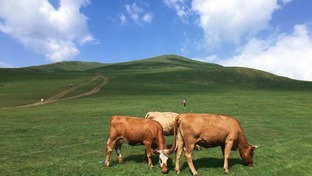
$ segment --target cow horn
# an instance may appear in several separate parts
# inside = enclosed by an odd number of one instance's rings
[[[256,146],[258,145],[252,145],[252,147],[256,148],[260,147],[260,145]]]

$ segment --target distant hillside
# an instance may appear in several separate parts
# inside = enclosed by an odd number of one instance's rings
[[[173,55],[165,55],[161,56],[128,62],[110,64],[90,70],[94,72],[102,72],[113,75],[113,73],[117,73],[120,75],[116,81],[122,81],[129,84],[134,83],[145,83],[150,84],[157,83],[168,84],[172,83],[192,85],[198,85],[211,87],[228,88],[275,88],[300,89],[302,88],[307,89],[306,87],[312,88],[312,83],[309,82],[293,80],[288,78],[282,77],[266,72],[254,69],[238,67],[225,67],[215,64],[214,64],[192,60],[184,57]]]
[[[19,68],[0,68],[0,98],[6,101],[0,101],[0,107],[6,107],[37,103],[42,97],[47,98],[54,96],[66,90],[71,89],[71,85],[79,85],[67,96],[75,96],[91,90],[103,80],[94,78],[96,73],[108,77],[108,84],[104,86],[105,91],[100,92],[96,96],[108,95],[112,96],[116,95],[120,96],[125,95],[151,95],[198,94],[217,93],[230,92],[234,90],[258,90],[262,91],[266,90],[281,91],[306,91],[310,92],[312,89],[312,82],[294,80],[258,70],[248,68],[234,67],[224,67],[219,65],[197,61],[174,55],[166,55],[162,56],[127,62],[111,64],[94,63],[73,61],[31,67]]]
[[[24,68],[25,69],[35,70],[52,71],[84,71],[95,68],[101,67],[105,65],[107,65],[106,64],[95,62],[90,62],[72,61],[65,61],[63,62],[59,62],[45,65],[28,67]]]
[[[106,64],[94,62],[89,62],[69,61],[31,67],[7,69],[0,69],[0,82],[15,79],[28,79],[38,77],[37,75],[45,76],[41,73],[52,73],[66,72],[71,73],[76,72],[80,72],[80,74],[93,74],[97,72],[101,73],[113,79],[112,81],[121,82],[125,84],[137,83],[144,84],[152,84],[156,83],[166,85],[174,84],[197,85],[209,87],[228,88],[272,88],[277,89],[281,88],[294,89],[312,89],[312,83],[310,82],[293,80],[288,78],[282,77],[266,72],[249,68],[235,67],[225,67],[215,64],[198,61],[175,55],[164,55],[162,56],[155,57],[139,60],[110,64]],[[64,76],[67,74],[56,74]],[[25,78],[27,74],[29,78]]]
[[[198,61],[189,59],[181,56],[173,55],[164,55],[162,56],[154,57],[140,60],[111,64],[101,67],[104,69],[120,70],[127,69],[127,70],[132,69],[154,69],[173,68],[201,68],[206,67],[204,68],[213,67],[221,67],[220,65],[203,62]]]

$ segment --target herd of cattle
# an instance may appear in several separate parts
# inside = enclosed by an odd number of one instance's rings
[[[113,116],[110,121],[110,131],[106,149],[105,163],[108,168],[109,164],[110,156],[114,148],[118,157],[119,163],[124,163],[121,153],[121,148],[123,141],[131,145],[140,144],[144,144],[146,149],[145,148],[144,162],[147,156],[149,168],[153,167],[151,157],[153,153],[159,156],[159,161],[162,173],[167,173],[168,171],[167,162],[170,154],[175,151],[176,152],[175,163],[175,171],[180,175],[180,159],[183,149],[184,151],[185,158],[193,175],[197,175],[198,174],[192,162],[192,153],[195,146],[199,149],[202,147],[207,148],[221,146],[222,153],[224,158],[224,172],[229,174],[228,161],[231,150],[238,150],[243,161],[249,166],[253,166],[253,156],[256,146],[248,144],[246,137],[238,121],[232,117],[228,116],[212,114],[179,114],[171,112],[148,112],[144,118],[121,116]],[[174,135],[173,145],[168,149],[166,145],[165,135]]]

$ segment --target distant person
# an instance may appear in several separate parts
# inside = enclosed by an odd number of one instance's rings
[[[183,107],[186,108],[186,99],[185,97],[182,101]]]

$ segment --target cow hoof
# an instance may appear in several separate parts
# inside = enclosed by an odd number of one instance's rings
[[[176,170],[176,172],[179,176],[180,174],[180,170]]]
[[[229,169],[224,169],[224,173],[227,174],[229,173]]]

